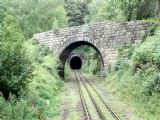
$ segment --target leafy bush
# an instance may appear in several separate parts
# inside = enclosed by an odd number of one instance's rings
[[[155,36],[147,38],[147,40],[138,48],[136,50],[133,55],[132,62],[133,60],[133,65],[135,68],[142,67],[148,64],[150,65],[154,65],[158,68],[156,69],[160,69],[160,38],[159,40],[160,36],[160,32],[157,32]]]
[[[116,63],[114,71],[111,71],[111,73],[109,73],[107,78],[106,83],[107,88],[111,90],[115,93],[119,95],[124,100],[135,108],[136,112],[141,114],[140,115],[145,119],[159,119],[159,110],[160,104],[159,100],[160,96],[160,58],[160,32],[158,28],[153,36],[148,36],[145,41],[140,44],[135,45],[133,48],[131,46],[129,47],[125,45],[125,46],[119,48],[119,54],[118,59]]]
[[[153,95],[155,93],[160,93],[160,77],[159,73],[157,74],[154,73],[151,77],[150,76],[146,82],[145,81],[144,88],[145,86],[144,90],[145,88],[145,93],[150,94],[148,95]]]
[[[25,86],[29,81],[30,76],[31,78],[32,68],[31,63],[28,58],[27,58],[25,49],[23,49],[22,42],[23,44],[24,37],[18,26],[15,22],[12,16],[8,15],[4,18],[4,20],[2,26],[2,33],[0,39],[0,52],[1,50],[0,57],[0,90],[5,96],[7,98],[10,92],[15,94],[18,95],[19,95],[21,90],[25,88]]]
[[[134,45],[130,44],[125,44],[127,43],[123,44],[118,48],[118,57],[116,62],[114,66],[114,69],[112,70],[117,71],[123,72],[123,71],[128,69],[129,67],[129,60],[131,57],[133,53],[134,49]]]
[[[123,44],[118,48],[118,57],[121,58],[126,58],[130,59],[133,53],[134,49],[134,45],[132,44],[125,44],[127,43]]]
[[[63,84],[63,83],[60,79],[57,73],[58,60],[57,59],[52,53],[45,52],[46,48],[42,48],[42,46],[34,43],[34,45],[31,39],[30,41],[25,41],[22,46],[26,49],[28,57],[32,61],[33,73],[34,74],[27,85],[26,90],[22,93],[18,99],[16,98],[12,95],[10,95],[9,100],[9,101],[4,100],[2,96],[0,96],[0,119],[5,120],[37,120],[42,119],[42,120],[46,119],[55,118],[57,115],[56,108],[60,102],[60,98],[59,94],[62,88]],[[36,58],[38,54],[39,59],[40,58],[41,58],[41,62],[39,62]]]
[[[10,100],[9,102],[5,101],[1,95],[0,97],[0,119],[5,120],[33,120],[33,118],[35,118],[34,120],[38,120],[38,118],[40,115],[41,114],[37,111],[40,111],[36,108],[32,107],[31,101],[27,98],[24,98],[24,95],[22,99],[21,97],[19,101],[17,101],[17,100],[14,96],[10,96]],[[37,119],[36,118],[37,116]]]
[[[121,59],[117,60],[114,67],[114,71],[117,71],[127,69],[129,67],[128,62],[129,61],[124,59]]]

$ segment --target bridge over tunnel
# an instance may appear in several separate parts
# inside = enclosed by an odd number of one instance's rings
[[[105,68],[104,67],[104,61],[100,51],[96,46],[89,42],[85,41],[76,41],[78,42],[74,42],[65,47],[62,51],[59,58],[61,62],[60,66],[59,67],[59,75],[62,77],[64,77],[64,72],[65,64],[69,56],[72,52],[72,51],[81,46],[87,45],[87,46],[91,47],[96,51],[99,56],[98,56],[100,60],[101,63],[100,64],[101,69]],[[77,55],[78,56],[74,56],[70,58],[70,62],[69,62],[71,69],[81,69],[83,64],[83,61],[81,57]]]
[[[75,49],[83,45],[87,45],[95,49],[99,55],[100,56],[101,66],[101,71],[106,73],[106,72],[110,67],[114,65],[116,60],[118,51],[117,52],[118,47],[125,43],[126,44],[135,44],[141,42],[142,38],[149,33],[150,30],[152,25],[146,22],[142,21],[132,21],[124,23],[113,22],[105,21],[107,22],[103,22],[91,24],[86,24],[81,26],[77,26],[73,27],[54,30],[49,31],[35,34],[34,37],[40,43],[50,48],[57,56],[60,59],[61,63],[59,67],[59,73],[61,77],[64,77],[64,71],[65,63],[70,53]]]

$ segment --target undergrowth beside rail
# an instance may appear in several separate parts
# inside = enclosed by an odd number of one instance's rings
[[[158,120],[160,117],[160,64],[160,29],[157,29],[154,35],[148,37],[139,44],[135,45],[130,45],[126,44],[120,47],[119,49],[119,53],[116,64],[115,65],[108,75],[105,82],[106,88],[111,91],[117,95],[128,104],[133,107],[138,114],[143,118],[146,120]]]
[[[36,2],[32,0],[26,2],[25,0],[20,1],[16,0],[17,1],[0,0],[0,120],[37,120],[56,119],[57,114],[56,109],[60,102],[61,98],[60,93],[63,86],[63,83],[57,74],[57,66],[59,65],[59,61],[49,49],[40,45],[35,41],[27,39],[31,38],[37,32],[49,30],[53,28],[59,28],[67,25],[66,19],[62,1],[41,1]],[[42,16],[41,10],[42,12],[42,7],[45,12]],[[59,13],[63,13],[59,16],[55,15]],[[64,24],[59,25],[60,21]],[[49,5],[51,7],[45,7]],[[64,20],[66,22],[62,22]]]
[[[0,99],[0,119],[5,120],[43,120],[56,117],[58,113],[55,110],[59,104],[61,99],[60,95],[59,95],[63,85],[63,82],[62,82],[57,74],[56,67],[57,69],[58,62],[57,58],[49,51],[49,49],[43,46],[39,45],[31,40],[29,41],[25,41],[23,44],[24,48],[25,48],[30,61],[32,61],[33,77],[28,81],[31,81],[27,84],[26,89],[21,92],[21,94],[18,99],[13,95],[10,94],[8,101],[5,100],[1,94]]]

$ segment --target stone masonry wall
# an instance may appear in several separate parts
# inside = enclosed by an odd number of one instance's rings
[[[149,31],[149,27],[150,25],[144,22],[140,21],[133,21],[131,22],[122,23],[110,22],[104,22],[93,24],[79,26],[67,28],[40,33],[34,35],[34,38],[38,40],[41,44],[47,45],[49,48],[55,52],[57,56],[61,56],[60,55],[65,48],[71,44],[78,41],[85,41],[90,43],[96,47],[99,51],[101,55],[104,62],[103,65],[103,69],[106,70],[109,66],[114,64],[117,56],[117,48],[120,44],[127,43],[133,43],[140,42],[144,34],[145,34]]]

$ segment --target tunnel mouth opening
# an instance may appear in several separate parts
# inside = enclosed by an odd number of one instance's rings
[[[85,68],[87,65],[86,59],[83,59],[83,56],[82,58],[79,56],[81,59],[82,65],[79,67],[74,68],[72,65],[72,68],[71,68],[71,64],[70,63],[71,59],[70,59],[69,55],[76,50],[79,50],[80,47],[84,47],[86,48],[87,46],[94,49],[99,56],[96,58],[98,58],[100,62],[99,64],[100,70],[99,70],[100,72],[103,71],[104,67],[104,60],[103,60],[104,58],[102,57],[103,55],[100,50],[99,48],[92,43],[84,40],[82,41],[77,41],[69,43],[61,50],[59,57],[60,61],[60,65],[58,67],[59,71],[58,69],[58,74],[59,74],[61,78],[65,78],[65,74],[66,76],[65,72],[69,66],[70,69],[76,69],[76,68],[85,69]],[[78,53],[79,55],[79,52]]]
[[[80,57],[76,56],[72,57],[70,61],[70,65],[71,69],[76,70],[77,70],[81,69],[82,65],[82,61]]]

